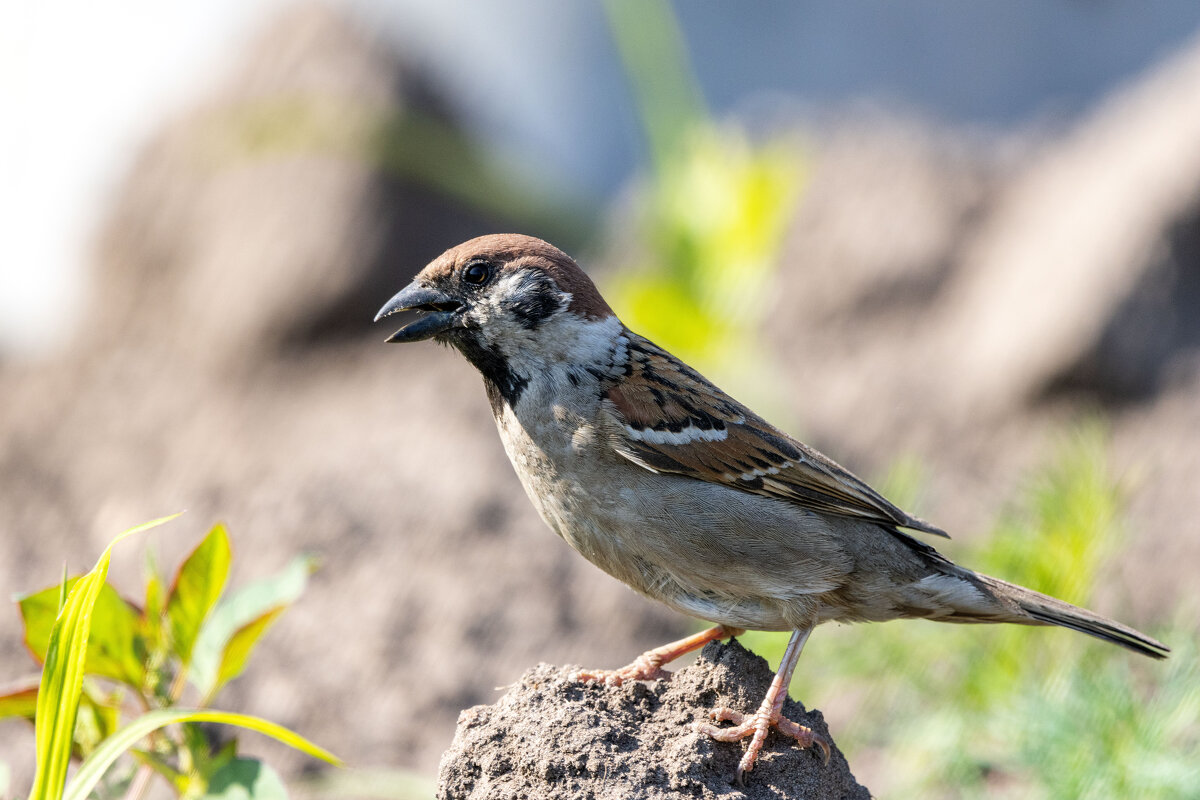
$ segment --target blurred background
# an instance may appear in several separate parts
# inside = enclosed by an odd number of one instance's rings
[[[696,363],[731,392],[954,535],[941,549],[968,564],[1090,606],[1161,636],[1177,655],[1158,665],[1060,631],[963,630],[917,622],[820,630],[803,657],[792,694],[824,712],[858,779],[880,796],[1197,797],[1200,702],[1194,576],[1200,561],[1200,9],[1193,0],[865,3],[488,2],[219,0],[198,4],[53,1],[0,8],[3,180],[0,192],[0,591],[27,593],[90,565],[109,538],[132,524],[186,507],[187,517],[148,539],[161,564],[173,564],[216,519],[228,523],[237,555],[234,584],[274,572],[303,551],[321,562],[307,589],[220,704],[287,723],[349,760],[363,781],[331,790],[295,756],[252,742],[308,792],[395,796],[426,795],[461,708],[488,701],[537,661],[614,667],[694,625],[636,596],[577,557],[535,517],[498,443],[478,378],[463,360],[434,347],[388,348],[370,320],[380,305],[441,250],[484,232],[517,231],[546,237],[581,260],[627,324]],[[0,749],[17,793],[32,773],[32,734],[9,720],[0,724]],[[33,673],[16,611],[0,615],[0,679]],[[117,551],[112,582],[134,591],[144,557],[137,546]],[[778,658],[778,638],[753,636],[755,649]]]

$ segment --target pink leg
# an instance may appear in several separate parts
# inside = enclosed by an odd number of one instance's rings
[[[719,625],[702,632],[651,650],[644,653],[627,666],[616,670],[580,670],[567,677],[572,681],[595,681],[617,686],[626,681],[637,680],[651,680],[670,677],[670,673],[662,669],[663,665],[712,641],[740,635],[744,630],[721,625]]]
[[[734,727],[724,728],[705,723],[696,723],[696,730],[720,741],[732,742],[751,736],[751,741],[739,764],[737,775],[739,784],[744,785],[745,775],[752,769],[770,728],[774,728],[796,740],[803,749],[816,745],[821,749],[825,762],[829,761],[831,753],[828,743],[808,728],[782,717],[781,709],[787,697],[787,689],[801,651],[811,631],[810,629],[793,631],[776,675],[758,710],[752,715],[748,716],[729,708],[721,707],[715,709],[709,714],[714,720],[734,722]]]

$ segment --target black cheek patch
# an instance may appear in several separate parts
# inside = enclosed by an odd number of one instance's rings
[[[562,297],[550,280],[542,276],[531,276],[522,282],[508,308],[523,327],[529,330],[535,329],[551,316],[561,309]]]

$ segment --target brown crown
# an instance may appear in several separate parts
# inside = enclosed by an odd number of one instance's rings
[[[504,271],[532,268],[539,269],[551,277],[560,290],[571,294],[570,311],[588,319],[602,319],[614,314],[592,281],[570,256],[547,242],[522,234],[492,234],[472,239],[448,250],[423,269],[417,277],[420,282],[434,282],[449,276],[474,258],[487,258]]]

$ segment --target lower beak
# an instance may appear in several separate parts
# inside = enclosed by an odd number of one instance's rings
[[[413,342],[428,339],[460,325],[461,315],[464,306],[460,301],[437,289],[419,285],[414,282],[391,298],[376,315],[375,322],[402,311],[416,310],[420,316],[415,320],[394,333],[385,341],[390,342]]]

